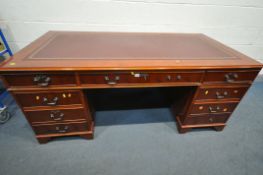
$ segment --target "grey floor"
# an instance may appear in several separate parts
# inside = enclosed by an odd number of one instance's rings
[[[72,175],[72,174],[81,175],[170,175],[174,174],[179,175],[191,175],[195,174],[206,175],[263,175],[263,81],[260,77],[246,95],[241,103],[235,111],[228,123],[228,125],[223,132],[216,132],[212,130],[198,130],[182,135],[177,133],[175,123],[168,109],[137,110],[98,112],[96,124],[95,139],[89,141],[76,137],[72,137],[64,139],[57,139],[47,144],[41,145],[35,140],[34,135],[19,109],[14,104],[10,105],[10,109],[13,115],[12,119],[5,124],[0,125],[0,175],[51,175],[55,174]]]

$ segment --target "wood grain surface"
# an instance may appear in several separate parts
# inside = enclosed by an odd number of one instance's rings
[[[80,70],[143,70],[156,69],[160,70],[167,69],[207,69],[230,68],[257,68],[262,67],[262,64],[202,34],[188,34],[166,33],[125,33],[103,32],[66,32],[52,31],[47,33],[35,41],[30,44],[1,65],[0,71],[19,70]]]

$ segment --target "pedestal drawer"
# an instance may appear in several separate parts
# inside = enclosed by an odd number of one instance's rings
[[[33,128],[35,132],[37,135],[52,134],[61,134],[77,132],[88,131],[88,126],[87,122],[72,122],[70,123],[63,123],[51,125],[52,124],[46,125],[34,125]]]
[[[14,93],[16,98],[23,108],[24,107],[43,106],[56,106],[63,105],[78,104],[82,104],[81,97],[81,91],[38,91],[36,92],[16,92]]]
[[[223,123],[227,122],[228,119],[230,114],[205,114],[203,115],[189,116],[185,118],[184,122],[182,123],[185,125],[197,125],[208,124]]]
[[[35,124],[35,123],[54,122],[67,122],[75,120],[86,120],[87,118],[87,117],[84,110],[86,110],[83,108],[78,108],[74,109],[63,109],[47,110],[29,111],[25,111],[26,116],[30,123]]]
[[[200,88],[195,99],[198,100],[216,99],[228,99],[232,98],[241,99],[246,92],[249,87],[249,86],[241,86],[237,87],[204,87]]]
[[[63,73],[65,74],[57,73],[47,73],[37,72],[35,73],[24,73],[10,74],[4,75],[4,77],[7,83],[10,87],[32,86],[37,87],[60,86],[74,86],[76,85],[76,81],[75,76],[73,73]]]
[[[190,114],[192,115],[196,114],[209,113],[216,113],[229,112],[233,112],[238,103],[236,102],[229,102],[225,103],[213,103],[197,104],[193,104],[190,110]]]

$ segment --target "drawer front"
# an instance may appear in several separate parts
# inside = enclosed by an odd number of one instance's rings
[[[217,103],[201,104],[193,104],[190,110],[190,114],[194,114],[209,113],[216,113],[229,112],[233,112],[233,111],[237,105],[239,103],[233,102],[235,103]]]
[[[110,73],[100,73],[80,74],[80,80],[81,84],[102,84],[113,85],[125,83],[167,83],[172,82],[170,83],[179,82],[201,82],[202,76],[203,76],[203,72],[199,71],[195,71],[191,72],[149,72],[151,73],[145,72],[132,72]]]
[[[153,73],[149,75],[149,81],[150,83],[159,82],[169,83],[170,82],[201,82],[201,81],[203,74],[202,72],[169,72],[165,73]]]
[[[77,132],[88,131],[88,126],[87,122],[77,122],[75,123],[65,123],[61,124],[47,125],[36,125],[32,127],[37,135],[48,134],[63,134]]]
[[[229,114],[205,114],[207,115],[202,115],[192,116],[186,117],[183,123],[185,125],[195,125],[208,124],[225,123],[226,123],[229,117]]]
[[[39,73],[33,74],[17,73],[19,74],[6,75],[4,76],[7,83],[10,87],[15,86],[28,86],[39,87],[58,86],[72,86],[76,85],[76,81],[75,76],[72,72],[72,74],[69,73],[65,74],[51,74]]]
[[[204,83],[236,83],[251,82],[254,80],[257,75],[259,71],[242,71],[236,70],[238,71],[207,71],[206,75],[205,73]]]
[[[81,74],[79,75],[80,79],[80,83],[83,84],[103,84],[114,85],[120,83],[127,83],[130,76],[128,73],[95,73],[91,73],[89,74]]]
[[[79,108],[77,109],[63,109],[49,110],[31,111],[25,111],[27,119],[30,121],[28,122],[35,124],[33,123],[50,122],[62,122],[76,120],[83,120],[87,119],[85,112],[83,108]]]
[[[242,87],[227,87],[219,88],[221,87],[215,88],[201,88],[197,93],[196,100],[209,99],[222,99],[237,98],[239,99],[243,97],[243,96],[246,92],[249,87],[250,86],[244,86]]]
[[[81,99],[80,91],[59,91],[61,92],[55,91],[45,91],[47,92],[37,91],[39,92],[21,93],[15,92],[15,96],[18,101],[22,107],[26,107],[43,106],[56,106],[63,105],[78,104],[82,104]]]

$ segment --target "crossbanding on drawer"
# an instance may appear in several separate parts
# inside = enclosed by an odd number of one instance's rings
[[[226,87],[228,86],[220,87],[202,87],[198,90],[197,95],[195,99],[196,100],[206,100],[210,99],[212,100],[217,99],[215,100],[224,99],[230,99],[232,98],[237,99],[241,99],[246,92],[249,87],[248,85],[243,85],[245,86],[236,86]]]
[[[29,72],[27,73],[11,74],[7,74],[4,76],[8,86],[13,87],[40,87],[59,86],[76,86],[76,81],[74,73],[56,73],[34,72]]]
[[[201,114],[203,115],[190,116],[186,117],[184,121],[183,122],[184,125],[200,125],[204,124],[211,125],[221,123],[226,123],[230,115],[231,114]]]
[[[98,84],[101,85],[110,85],[112,86],[120,84],[145,83],[180,83],[185,82],[200,83],[204,72],[202,71],[184,71],[180,72],[176,71],[153,72],[149,71],[150,72],[142,71],[130,71],[125,72],[107,72],[85,73],[81,73],[79,74],[80,78],[80,83],[83,85],[87,84],[92,85]]]
[[[72,133],[77,132],[88,131],[88,127],[89,129],[87,122],[72,122],[70,123],[51,124],[35,125],[33,125],[33,128],[36,134],[39,135],[57,134],[61,134]]]
[[[233,112],[238,103],[239,102],[226,102],[224,103],[203,103],[193,104],[190,110],[190,113],[191,115],[207,113],[226,113]]]
[[[70,91],[46,91],[26,92],[16,92],[14,93],[16,98],[21,106],[24,107],[44,106],[52,106],[67,105],[78,104],[82,104],[81,97],[81,91],[77,90],[74,90]]]
[[[78,108],[60,109],[59,108],[50,110],[51,109],[45,110],[33,110],[25,111],[27,119],[29,120],[29,122],[33,124],[40,123],[51,122],[49,123],[63,122],[67,121],[67,122],[71,121],[80,120],[86,120],[87,118],[86,114],[83,107],[76,107]]]
[[[206,72],[204,80],[204,83],[226,83],[230,84],[239,83],[250,83],[254,80],[257,75],[259,71],[260,70],[251,69],[253,70],[248,69],[246,70],[218,70],[212,71],[214,70],[208,71]]]

